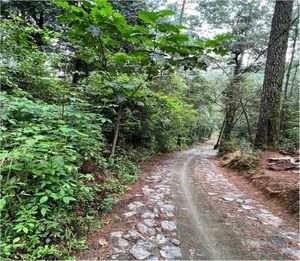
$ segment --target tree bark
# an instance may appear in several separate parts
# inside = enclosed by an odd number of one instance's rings
[[[288,88],[290,76],[291,71],[295,53],[297,40],[298,36],[298,25],[297,23],[296,27],[293,41],[292,52],[290,61],[287,72],[285,87],[284,94],[284,98],[287,99],[288,93]]]
[[[185,8],[186,0],[183,0],[180,14],[179,24],[182,25],[182,22]]]
[[[251,127],[247,111],[246,112],[246,107],[241,98],[240,97],[240,102],[242,109],[244,115],[246,120],[248,133],[250,143],[252,144],[253,140],[252,139]]]
[[[217,143],[214,145],[214,149],[217,149],[219,146],[220,142],[222,138],[224,127],[225,123],[225,119],[224,118],[222,125],[219,136],[218,137]]]
[[[243,58],[243,51],[240,52],[235,54],[234,60],[235,64],[234,70],[234,74],[233,78],[226,88],[225,97],[225,122],[223,134],[223,138],[221,143],[224,142],[229,141],[231,137],[231,133],[234,127],[235,123],[235,115],[239,105],[239,100],[238,102],[236,91],[236,87],[241,78],[239,74],[241,70]]]
[[[121,118],[123,110],[123,108],[122,103],[119,107],[117,118],[115,126],[114,135],[112,145],[111,153],[110,157],[113,157],[115,154],[117,141],[118,139],[120,126]]]
[[[299,61],[297,65],[296,65],[294,74],[291,86],[290,93],[290,97],[291,97],[293,93],[293,89],[295,84],[295,81],[298,75]]]
[[[269,47],[267,53],[267,59],[266,63],[261,101],[260,110],[256,134],[255,147],[264,149],[279,150],[280,130],[281,102],[281,96],[285,65],[287,47],[288,43],[288,31],[291,21],[293,4],[293,0],[289,1],[276,1],[269,40]]]

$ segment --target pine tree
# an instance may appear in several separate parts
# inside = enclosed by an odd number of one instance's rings
[[[292,12],[293,4],[293,0],[288,1],[276,1],[269,40],[267,55],[261,102],[260,111],[256,134],[255,147],[264,149],[279,150],[280,128],[281,104],[281,95],[284,75],[286,55],[288,40],[288,30],[291,25]]]

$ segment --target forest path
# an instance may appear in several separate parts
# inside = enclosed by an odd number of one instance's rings
[[[130,260],[134,259],[155,260],[172,260],[176,259],[191,260],[245,260],[262,259],[283,260],[298,259],[298,231],[286,225],[282,219],[274,215],[264,206],[229,182],[209,159],[216,153],[212,148],[215,141],[211,140],[201,145],[187,150],[161,156],[148,163],[141,173],[140,181],[131,192],[127,193],[107,218],[108,225],[90,235],[89,242],[90,250],[77,255],[77,259],[95,259]]]
[[[174,171],[174,189],[176,212],[177,235],[181,243],[183,259],[204,260],[243,260],[262,259],[283,260],[299,258],[298,245],[298,231],[284,224],[282,219],[274,215],[263,205],[258,202],[250,195],[243,192],[228,181],[210,160],[217,152],[213,150],[214,140],[209,140],[204,144],[182,152],[175,164]]]

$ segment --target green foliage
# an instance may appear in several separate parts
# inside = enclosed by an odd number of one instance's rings
[[[231,169],[241,171],[247,171],[250,173],[256,168],[258,161],[258,154],[256,151],[250,150],[246,150],[242,151],[236,151],[233,153],[228,155],[229,159],[227,161],[226,166]]]
[[[281,148],[288,151],[293,152],[299,148],[299,98],[297,93],[295,94],[288,98],[290,99],[285,100],[283,104],[282,116],[281,133]]]
[[[125,185],[134,183],[137,179],[136,175],[139,169],[138,169],[137,165],[130,161],[127,157],[120,155],[121,156],[114,157],[109,159],[109,163],[107,169],[109,171],[113,173],[115,173],[119,180],[121,180]]]
[[[224,53],[224,49],[218,44],[227,37],[194,43],[188,35],[182,32],[183,27],[167,21],[173,12],[166,10],[155,12],[140,11],[139,20],[129,24],[122,14],[115,11],[110,3],[104,0],[82,1],[81,5],[72,2],[56,1],[54,10],[64,10],[59,19],[64,26],[60,26],[52,20],[43,25],[39,23],[34,10],[41,12],[42,6],[38,3],[30,5],[32,9],[23,5],[14,4],[14,8],[20,8],[17,12],[27,17],[26,23],[18,16],[6,14],[1,31],[3,42],[1,57],[1,84],[4,91],[1,95],[1,149],[0,153],[1,181],[1,259],[69,259],[72,251],[87,249],[85,240],[80,237],[97,225],[95,218],[98,213],[107,213],[117,201],[116,197],[129,189],[129,185],[136,182],[139,163],[159,151],[178,149],[199,141],[209,136],[214,126],[205,98],[201,100],[202,92],[207,94],[206,83],[194,77],[193,81],[198,84],[190,93],[188,89],[189,79],[171,74],[180,66],[185,70],[195,68],[207,68],[202,57],[203,53]],[[118,152],[116,156],[108,158],[109,145],[114,134],[119,108],[122,108]],[[82,62],[96,71],[81,70],[73,60]],[[95,167],[83,171],[83,162],[93,162]],[[74,81],[75,75],[86,72],[82,81]]]
[[[43,42],[47,39],[53,39],[60,34],[48,32],[34,25],[25,24],[21,18],[17,16],[12,16],[8,19],[3,19],[1,27],[1,34],[3,39],[1,55],[1,66],[0,70],[1,80],[1,89],[4,90],[10,91],[14,88],[18,87],[31,92],[32,95],[39,98],[56,96],[55,90],[60,83],[60,81],[51,75],[52,71],[47,63],[56,59],[57,54],[53,53],[48,55],[40,50],[39,46],[35,42],[34,35],[38,34],[43,36]]]
[[[108,213],[112,208],[115,203],[117,203],[117,199],[113,197],[108,197],[106,198],[101,202],[100,209],[103,213]]]
[[[105,160],[102,156],[104,141],[99,128],[102,124],[101,116],[90,113],[81,113],[75,105],[71,105],[65,109],[64,117],[62,120],[60,106],[31,101],[26,98],[13,97],[2,93],[1,102],[6,105],[2,115],[1,152],[1,223],[2,239],[1,246],[3,258],[25,259],[66,258],[72,249],[64,249],[59,245],[60,241],[72,241],[75,233],[78,229],[82,230],[84,225],[90,224],[87,228],[95,222],[94,216],[97,210],[101,210],[101,201],[106,198],[107,188],[90,182],[90,175],[80,173],[79,168],[84,159],[94,158],[100,167],[105,168]],[[118,186],[114,185],[108,193],[115,193]]]

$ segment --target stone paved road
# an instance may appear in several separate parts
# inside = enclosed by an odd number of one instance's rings
[[[182,152],[175,164],[174,173],[174,189],[176,212],[177,235],[182,244],[181,248],[183,255],[183,259],[204,260],[275,260],[299,260],[298,244],[299,232],[285,225],[283,220],[270,212],[266,206],[262,205],[250,196],[244,193],[232,184],[223,176],[209,159],[209,158],[217,153],[213,149],[214,142],[210,141],[202,146]]]
[[[265,206],[258,203],[250,196],[242,192],[227,180],[214,166],[208,159],[216,153],[212,148],[213,143],[209,142],[202,146],[173,154],[175,156],[166,160],[147,174],[146,181],[140,191],[134,195],[134,199],[123,209],[122,218],[137,220],[128,227],[115,227],[113,232],[106,236],[106,240],[111,247],[109,253],[106,253],[105,259],[120,260],[191,260],[250,260],[275,259],[282,260],[299,259],[299,254],[297,246],[298,240],[298,232],[291,228],[286,226],[281,218],[274,216]]]

